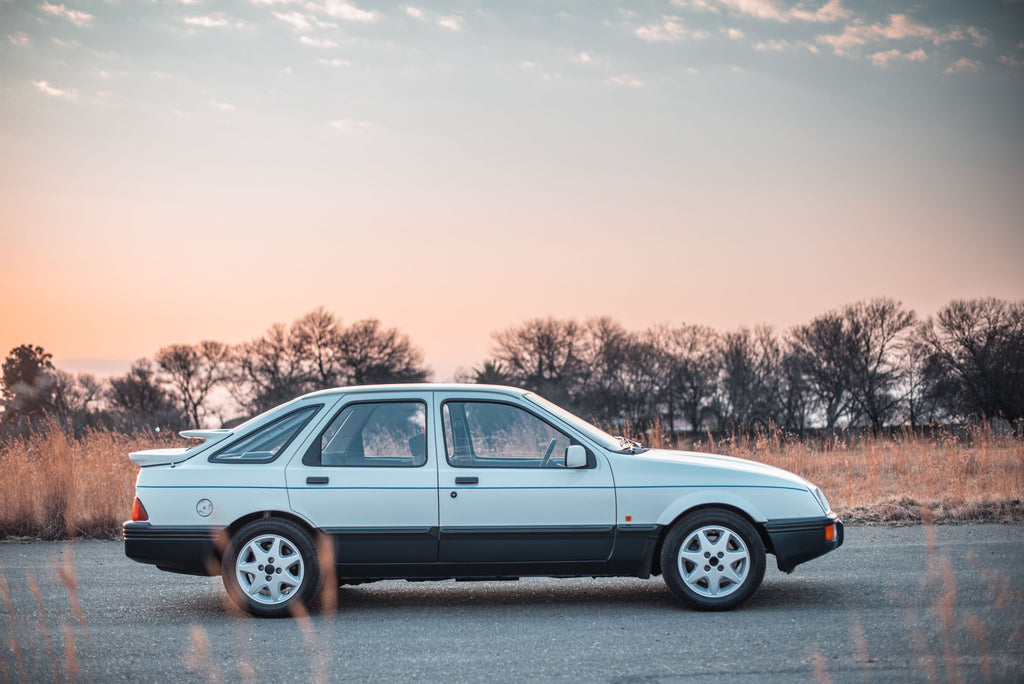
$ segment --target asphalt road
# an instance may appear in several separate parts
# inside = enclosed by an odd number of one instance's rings
[[[692,612],[677,605],[660,579],[528,579],[517,582],[437,583],[384,582],[340,590],[337,614],[318,613],[300,620],[263,620],[240,616],[226,607],[220,580],[168,574],[127,560],[120,542],[0,543],[0,572],[6,580],[10,604],[0,582],[0,681],[149,681],[239,680],[256,682],[441,680],[665,682],[886,681],[1024,681],[1024,525],[938,526],[931,551],[926,528],[848,528],[845,547],[785,575],[770,566],[763,585],[749,602],[734,612],[714,614]],[[72,564],[81,608],[76,616],[68,586],[57,569]]]

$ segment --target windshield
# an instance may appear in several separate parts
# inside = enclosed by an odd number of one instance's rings
[[[545,409],[576,429],[585,434],[591,439],[610,451],[624,451],[625,444],[621,444],[620,439],[612,436],[555,404],[533,393],[527,393],[525,396],[528,400]]]

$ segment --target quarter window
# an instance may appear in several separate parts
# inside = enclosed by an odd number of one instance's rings
[[[290,413],[257,430],[246,437],[232,444],[209,458],[210,462],[233,462],[262,463],[274,460],[284,448],[288,445],[307,423],[323,406],[314,405]]]
[[[484,402],[445,402],[442,412],[447,460],[451,465],[459,467],[564,467],[566,448],[573,442],[566,434],[521,408],[507,404]]]
[[[426,407],[421,401],[402,402],[359,403],[347,406],[337,415],[303,459],[305,465],[363,467],[416,467],[426,464]]]

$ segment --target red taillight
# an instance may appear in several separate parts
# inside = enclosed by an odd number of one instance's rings
[[[140,500],[136,497],[133,503],[131,518],[132,521],[148,521],[148,513]]]
[[[830,542],[836,540],[836,526],[834,523],[825,526],[824,530],[825,540]]]

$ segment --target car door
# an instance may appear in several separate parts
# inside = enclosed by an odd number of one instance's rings
[[[423,563],[437,560],[438,519],[436,455],[430,447],[432,396],[430,392],[405,391],[401,392],[355,393],[344,397],[331,416],[300,455],[296,455],[285,470],[291,508],[333,537],[337,564]]]
[[[565,449],[571,444],[581,444],[580,438],[555,418],[513,399],[480,400],[480,394],[437,393],[436,433],[439,475],[440,562],[450,563],[502,564],[509,573],[518,565],[536,570],[538,564],[606,562],[611,552],[614,538],[615,496],[611,472],[606,460],[588,445],[588,468],[565,468]]]

